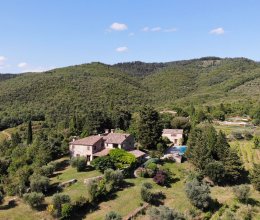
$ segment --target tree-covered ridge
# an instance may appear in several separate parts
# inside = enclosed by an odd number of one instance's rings
[[[27,73],[18,75],[15,77],[4,80],[0,80],[0,129],[16,125],[28,120],[29,117],[33,117],[33,120],[41,120],[51,118],[52,121],[59,121],[71,116],[76,112],[80,115],[90,115],[92,110],[103,112],[109,112],[120,109],[126,109],[132,112],[136,111],[145,104],[149,104],[156,108],[162,109],[167,108],[174,109],[176,106],[187,107],[191,104],[202,106],[230,103],[235,106],[240,106],[239,102],[243,103],[244,108],[252,108],[252,104],[256,106],[259,99],[258,90],[259,92],[260,68],[260,64],[244,58],[226,59],[222,59],[215,57],[207,57],[199,59],[164,63],[147,63],[137,62],[118,64],[113,66],[100,63],[95,63],[79,65],[56,69],[42,73]]]
[[[0,81],[1,81],[13,78],[17,76],[16,74],[1,74],[0,72]]]

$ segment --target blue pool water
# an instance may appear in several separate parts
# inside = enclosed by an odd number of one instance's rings
[[[167,151],[167,153],[177,153],[181,155],[182,155],[186,152],[187,148],[187,146],[174,146],[170,147]]]
[[[181,155],[185,153],[187,149],[187,146],[175,146],[179,151]]]

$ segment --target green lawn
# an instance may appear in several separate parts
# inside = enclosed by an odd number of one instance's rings
[[[33,210],[26,204],[21,200],[23,199],[18,199],[17,204],[15,207],[7,209],[1,209],[0,207],[0,219],[3,220],[36,220],[40,219],[49,220],[53,220],[53,218],[45,211],[39,211]],[[3,207],[3,206],[7,205],[8,200],[12,198],[13,197],[7,197],[9,198],[5,198],[5,200],[4,204],[0,205]]]

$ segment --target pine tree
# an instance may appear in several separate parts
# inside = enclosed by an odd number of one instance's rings
[[[231,183],[237,183],[240,179],[241,181],[242,174],[243,176],[244,169],[242,165],[242,163],[236,151],[232,149],[230,149],[229,152],[225,158],[223,158],[224,165],[225,171],[225,176],[226,182]]]
[[[27,136],[27,144],[31,144],[33,139],[32,128],[32,123],[30,119],[28,123]]]
[[[230,145],[229,145],[225,135],[222,131],[219,131],[216,143],[216,146],[213,152],[214,154],[214,159],[219,160],[223,161],[222,160],[228,155],[230,149]]]

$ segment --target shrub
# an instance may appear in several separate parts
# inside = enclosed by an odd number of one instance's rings
[[[149,211],[148,213],[150,217],[150,220],[185,220],[183,214],[176,212],[176,211],[165,206],[160,206],[158,207],[152,207]]]
[[[107,215],[106,213],[105,220],[122,220],[122,219],[121,215],[113,211],[110,211]]]
[[[146,182],[142,184],[142,187],[144,187],[148,189],[152,189],[152,184],[148,182]]]
[[[215,183],[219,183],[223,182],[223,179],[225,175],[225,169],[223,163],[219,161],[213,161],[215,162],[211,162],[206,165],[205,168],[204,172],[206,176],[207,176]]]
[[[153,203],[155,199],[156,195],[155,194],[151,192],[152,186],[150,183],[144,183],[141,188],[141,196],[142,200],[148,203]]]
[[[252,133],[248,131],[244,131],[243,134],[244,138],[247,140],[251,140],[253,137]]]
[[[234,131],[231,133],[231,137],[232,137],[237,140],[242,140],[244,138],[242,134],[240,133],[242,132]]]
[[[71,200],[69,196],[67,195],[57,193],[57,194],[54,195],[52,199],[52,201],[53,207],[56,212],[55,214],[58,216],[61,214],[62,208],[62,204],[69,203],[71,202]]]
[[[250,187],[246,185],[240,185],[242,186],[237,186],[233,187],[233,190],[234,194],[238,200],[245,203],[247,202],[250,195]]]
[[[70,219],[72,215],[73,211],[73,208],[71,204],[69,203],[64,203],[66,204],[62,204],[61,213],[61,218],[64,219]]]
[[[160,170],[158,171],[157,172],[153,179],[154,181],[155,182],[159,185],[164,185],[166,183],[167,177],[166,173],[163,172],[165,171]]]
[[[109,153],[109,155],[114,163],[115,167],[118,169],[124,169],[129,167],[133,167],[136,163],[137,161],[134,155],[122,149],[112,149]]]
[[[86,159],[83,157],[75,157],[71,159],[71,166],[76,168],[78,172],[84,171],[86,167]]]
[[[254,144],[254,148],[260,148],[260,137],[259,136],[255,136],[253,140]]]
[[[91,165],[94,166],[95,169],[101,171],[103,174],[106,169],[115,169],[115,167],[114,162],[110,156],[102,156],[104,157],[99,157],[95,158],[92,162],[91,160]]]
[[[47,177],[36,174],[33,174],[30,178],[30,185],[31,191],[36,192],[47,192],[47,191],[49,187],[50,181],[49,183],[49,178]]]
[[[115,171],[111,169],[107,169],[104,173],[104,176],[105,182],[111,184],[113,188],[117,188],[121,186],[123,182],[124,178],[122,172],[118,170]]]
[[[93,202],[97,200],[98,194],[98,184],[96,180],[90,180],[87,185],[87,192],[89,199],[90,202]]]
[[[74,202],[74,204],[75,208],[80,209],[81,209],[87,206],[88,202],[87,198],[84,197],[84,196],[80,196],[76,198]]]
[[[250,176],[251,181],[253,185],[256,190],[260,191],[260,164],[254,164],[254,166],[252,172]]]
[[[190,182],[186,183],[185,190],[187,196],[193,205],[198,208],[204,210],[208,208],[210,204],[211,200],[210,194],[210,190],[208,186],[204,183],[201,183],[197,180],[195,179]]]
[[[54,171],[54,166],[52,165],[44,165],[46,166],[42,166],[40,170],[40,174],[44,176],[47,176],[48,177],[52,175]]]
[[[32,208],[36,208],[40,206],[44,201],[44,195],[41,193],[33,192],[31,193],[27,193],[23,195],[24,201],[29,204]]]
[[[158,170],[157,169],[157,164],[156,164],[152,162],[147,164],[146,163],[145,168],[150,169],[154,171]]]

